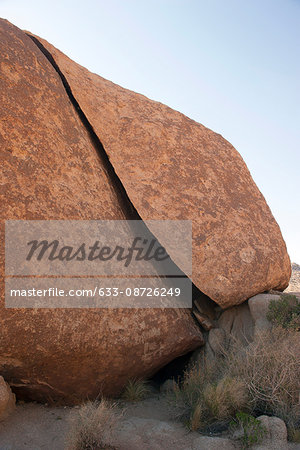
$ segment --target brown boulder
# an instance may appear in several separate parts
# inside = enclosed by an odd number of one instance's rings
[[[290,262],[280,230],[264,198],[256,186],[241,156],[223,137],[164,105],[121,87],[90,72],[70,59],[43,39],[37,37],[37,42],[51,54],[63,75],[80,107],[102,143],[107,154],[131,201],[142,219],[189,219],[193,221],[193,281],[200,290],[223,307],[233,306],[256,294],[272,288],[282,290],[288,285],[291,272]],[[173,260],[180,266],[180,256],[165,243],[166,248]],[[155,236],[164,244],[163,236]]]
[[[202,345],[202,336],[188,311],[179,309],[167,310],[150,309],[146,310],[94,309],[8,309],[4,307],[4,220],[12,219],[124,219],[127,213],[117,190],[113,184],[91,136],[84,126],[68,97],[60,78],[49,62],[31,39],[23,32],[6,21],[0,20],[1,63],[1,149],[0,217],[1,221],[0,274],[1,306],[0,333],[0,358],[0,371],[20,398],[56,400],[73,403],[99,395],[100,391],[107,395],[117,395],[129,378],[149,376],[173,359]]]

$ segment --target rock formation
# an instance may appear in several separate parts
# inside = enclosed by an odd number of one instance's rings
[[[223,137],[164,105],[116,85],[78,65],[46,41],[38,37],[32,37],[48,57],[54,61],[63,78],[67,90],[72,93],[83,113],[97,135],[132,203],[143,220],[156,219],[177,219],[193,221],[193,283],[204,293],[223,307],[233,306],[260,292],[271,289],[283,290],[288,284],[291,273],[290,262],[280,230],[264,198],[256,186],[241,156]],[[164,242],[164,236],[155,236],[164,244],[173,260],[180,268],[180,256]]]
[[[177,309],[163,310],[120,310],[4,309],[4,221],[8,219],[144,219],[189,219],[193,221],[193,283],[204,293],[223,307],[233,306],[256,294],[268,289],[285,289],[290,276],[290,263],[280,231],[262,195],[255,185],[243,160],[233,147],[219,135],[166,106],[120,87],[88,71],[72,61],[44,40],[28,35],[6,21],[0,20],[1,60],[1,123],[0,250],[1,327],[0,332],[0,348],[5,349],[0,356],[0,371],[21,397],[42,400],[62,400],[72,403],[97,396],[101,390],[105,395],[118,395],[128,379],[149,376],[173,359],[203,345],[202,335],[189,311]],[[207,308],[198,304],[196,317],[210,330],[212,319]],[[158,235],[175,263],[180,267],[180,255]]]
[[[0,256],[1,321],[0,332],[0,372],[11,385],[19,398],[43,400],[61,400],[71,403],[98,396],[101,391],[107,395],[118,395],[128,379],[149,376],[173,359],[192,350],[203,343],[201,333],[195,323],[187,310],[134,309],[73,309],[69,310],[59,309],[8,309],[4,307],[4,220],[12,219],[124,219],[127,213],[103,163],[99,157],[93,139],[82,123],[65,90],[60,78],[47,59],[32,40],[22,31],[2,19],[0,25],[1,59],[1,174],[0,197],[1,239]]]

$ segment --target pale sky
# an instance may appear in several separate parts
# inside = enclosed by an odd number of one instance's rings
[[[74,60],[94,72],[120,85],[162,102],[221,134],[240,152],[280,226],[292,261],[300,263],[300,194],[299,179],[300,157],[300,87],[300,0],[104,0],[26,0],[0,0],[0,16],[7,19],[22,29],[26,29],[48,40]]]

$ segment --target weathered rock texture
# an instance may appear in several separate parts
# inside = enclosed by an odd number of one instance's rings
[[[202,356],[203,350],[211,357],[227,349],[233,344],[245,347],[255,339],[272,328],[272,324],[267,317],[269,306],[272,301],[278,301],[281,297],[279,292],[275,293],[267,293],[259,294],[251,298],[245,303],[227,309],[221,313],[218,319],[215,323],[215,328],[210,329],[205,347],[194,353],[198,359],[198,354]]]
[[[261,444],[254,447],[255,450],[263,450],[267,449],[278,450],[284,450],[288,449],[287,434],[287,429],[284,421],[277,417],[271,417],[263,415],[257,418],[261,423],[265,429],[266,433]]]
[[[289,257],[279,228],[261,193],[256,186],[241,156],[223,137],[164,105],[150,100],[143,96],[122,88],[90,72],[70,59],[43,39],[36,38],[53,57],[81,108],[103,145],[107,154],[131,201],[142,219],[189,219],[193,221],[193,281],[200,290],[224,307],[235,305],[256,294],[272,288],[283,290],[288,284],[291,272]],[[166,244],[167,251],[180,268],[180,256]],[[156,237],[164,244],[163,236]]]
[[[60,400],[71,403],[98,396],[101,390],[105,395],[117,395],[129,378],[149,376],[168,362],[202,344],[201,334],[187,310],[87,310],[52,310],[4,309],[4,219],[122,219],[127,216],[118,192],[112,184],[110,176],[97,152],[97,144],[83,125],[68,96],[60,78],[47,59],[32,40],[23,32],[2,19],[0,23],[1,62],[1,149],[0,217],[1,221],[0,274],[1,303],[0,336],[0,372],[11,385],[19,397],[41,400]]]
[[[268,289],[285,289],[290,276],[290,263],[280,231],[264,199],[254,183],[242,159],[232,146],[219,135],[161,104],[124,89],[90,72],[73,62],[45,41],[29,36],[6,21],[0,20],[1,60],[1,122],[0,247],[1,302],[4,298],[4,219],[131,219],[138,215],[143,219],[191,219],[193,223],[193,281],[200,290],[224,307],[235,305],[251,296]],[[20,396],[38,399],[63,399],[72,402],[97,396],[100,390],[108,395],[117,395],[129,378],[149,376],[171,360],[203,344],[201,333],[187,310],[10,310],[1,308],[0,348],[5,349],[0,356],[0,370]],[[197,308],[198,319],[208,330],[213,324],[208,312]],[[180,256],[161,236],[156,235],[180,268]]]
[[[15,396],[12,392],[9,385],[5,381],[1,375],[0,377],[0,421],[4,419],[14,410],[15,406]]]

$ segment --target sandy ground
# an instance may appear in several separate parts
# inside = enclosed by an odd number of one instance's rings
[[[26,404],[18,404],[16,410],[4,421],[0,423],[0,450],[66,450],[66,439],[69,427],[69,419],[73,408],[63,407],[53,407],[42,405],[35,403],[28,403]],[[125,422],[132,418],[149,419],[154,423],[153,435],[153,440],[150,439],[150,446],[137,444],[137,447],[125,446],[127,450],[136,449],[143,450],[143,448],[169,450],[169,433],[167,429],[168,436],[164,436],[163,429],[160,429],[160,424],[172,423],[172,417],[168,402],[165,397],[156,395],[146,400],[140,402],[123,404],[125,410],[123,418]],[[204,450],[209,450],[207,445],[211,448],[220,450],[228,446],[212,446],[206,440],[203,446],[190,446],[189,442],[192,437],[199,436],[198,433],[188,433],[186,429],[180,424],[176,424],[175,432],[178,436],[178,445],[173,445],[173,449],[200,448]],[[162,436],[159,445],[152,447],[151,442],[154,442],[156,432]],[[300,450],[300,444],[288,444],[288,450]],[[142,443],[147,442],[147,430],[145,430],[145,441],[142,430],[139,431],[142,438]]]
[[[0,450],[38,450],[42,449],[49,450],[61,450],[65,449],[65,443],[68,430],[68,419],[71,412],[71,408],[65,407],[51,407],[33,403],[18,404],[16,410],[4,421],[0,423]],[[125,411],[124,418],[133,417],[139,417],[145,419],[153,419],[165,421],[171,420],[171,416],[167,401],[163,398],[159,399],[157,395],[141,402],[129,404],[124,404]]]
[[[68,423],[67,419],[70,413],[70,408],[49,407],[33,403],[17,405],[16,410],[4,421],[0,423],[0,450],[38,450],[42,449],[51,450],[63,450],[65,447],[64,443],[68,427]]]
[[[32,403],[26,404],[18,404],[16,410],[4,421],[0,423],[0,450],[66,450],[66,439],[69,427],[69,418],[73,408],[65,407],[53,407]],[[144,431],[140,430],[139,433],[142,438],[142,448],[138,443],[137,447],[125,446],[126,449],[156,449],[169,450],[169,431],[161,429],[161,424],[167,424],[172,422],[172,414],[168,402],[164,396],[155,395],[150,398],[140,402],[121,404],[125,407],[124,418],[125,422],[133,418],[140,418],[142,423],[142,419],[149,419],[154,423],[153,434],[153,440],[150,439],[150,446],[144,445],[147,441],[147,432],[149,435],[149,428]],[[186,429],[180,424],[176,424],[174,439],[178,434],[178,443],[171,447],[182,450],[189,448],[200,448],[204,450],[209,450],[207,441],[202,445],[195,447],[189,444],[190,440],[200,435],[197,433],[188,433]],[[300,444],[288,444],[288,450],[300,450]],[[151,442],[158,441],[156,434],[161,435],[158,446],[152,447]],[[222,447],[208,445],[211,448],[220,450],[228,446]],[[128,433],[132,433],[132,428]],[[168,435],[163,435],[165,431]],[[172,428],[172,435],[174,431]]]

